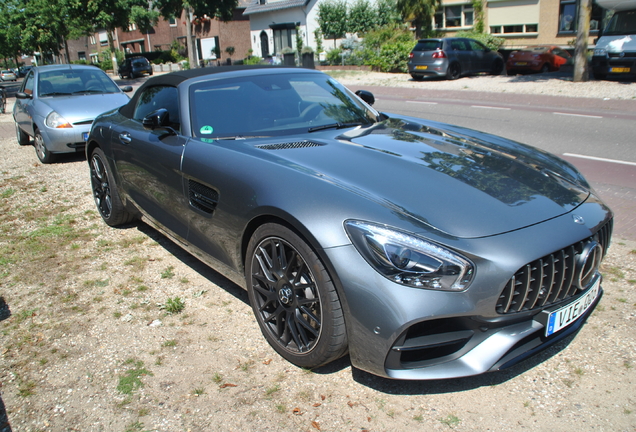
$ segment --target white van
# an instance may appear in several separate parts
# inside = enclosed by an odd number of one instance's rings
[[[618,76],[636,74],[636,0],[596,0],[597,4],[604,8],[613,10],[614,14],[601,34],[597,41],[592,59],[592,69],[595,79],[605,79],[608,75]]]

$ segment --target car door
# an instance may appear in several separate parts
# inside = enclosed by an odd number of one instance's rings
[[[30,98],[20,99],[16,98],[14,108],[14,119],[19,124],[20,128],[30,135],[33,135],[32,118],[32,108],[34,93],[34,85],[35,81],[34,72],[30,71],[25,78],[20,89],[20,91],[30,96]]]
[[[187,219],[183,210],[187,206],[182,185],[181,161],[186,138],[180,134],[180,123],[177,88],[169,86],[153,86],[145,89],[144,93],[140,96],[132,118],[122,123],[113,126],[111,138],[112,151],[116,163],[122,189],[144,215],[182,239],[187,237]],[[160,128],[152,130],[144,127],[142,121],[147,115],[161,108],[168,109],[171,122],[172,129]]]
[[[471,52],[469,48],[464,39],[450,39],[450,52],[453,57],[460,63],[462,74],[471,73],[472,69],[472,63]]]
[[[489,56],[490,50],[485,46],[479,42],[475,40],[471,39],[465,39],[466,42],[470,49],[470,53],[472,69],[472,73],[483,72],[487,72],[491,70],[491,56]]]

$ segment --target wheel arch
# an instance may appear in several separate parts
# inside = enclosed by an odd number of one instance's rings
[[[275,223],[283,226],[291,230],[310,246],[323,263],[333,283],[342,306],[345,312],[344,317],[346,326],[349,313],[349,308],[343,286],[334,267],[318,241],[302,223],[292,216],[286,213],[279,211],[272,211],[258,215],[250,220],[244,229],[241,244],[241,258],[243,269],[245,269],[248,244],[254,233],[260,226],[269,223]]]

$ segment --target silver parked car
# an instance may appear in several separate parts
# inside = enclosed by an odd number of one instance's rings
[[[97,117],[85,147],[95,203],[105,223],[115,227],[139,219],[156,228],[204,262],[246,289],[263,336],[281,356],[300,367],[315,368],[349,353],[352,365],[376,375],[400,379],[434,379],[467,376],[506,368],[577,332],[603,295],[599,265],[610,244],[613,214],[573,166],[553,155],[507,139],[448,124],[375,111],[373,94],[361,91],[355,94],[322,72],[307,69],[241,66],[194,69],[153,77],[139,88],[127,105]]]
[[[504,71],[504,61],[502,55],[490,49],[477,40],[466,38],[444,38],[440,39],[420,39],[409,55],[408,70],[413,79],[420,80],[426,77],[444,77],[453,80],[461,76],[484,72],[499,75]]]
[[[50,163],[55,160],[56,154],[83,151],[93,120],[97,115],[126,104],[130,99],[123,91],[133,91],[131,86],[120,89],[106,73],[93,66],[65,64],[35,67],[28,72],[16,97],[13,114],[16,127],[17,140],[20,145],[28,145],[32,135],[37,155],[42,163]]]

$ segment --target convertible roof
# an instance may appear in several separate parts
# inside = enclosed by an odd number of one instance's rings
[[[220,73],[235,72],[245,70],[270,69],[285,68],[290,68],[290,66],[256,65],[243,65],[239,66],[225,66],[191,69],[155,76],[147,80],[135,93],[129,102],[120,108],[120,113],[126,117],[132,118],[137,101],[139,97],[147,87],[156,86],[176,86],[185,81],[193,78]]]

